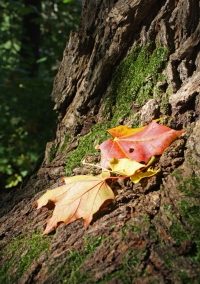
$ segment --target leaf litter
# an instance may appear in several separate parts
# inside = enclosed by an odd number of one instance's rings
[[[50,189],[37,200],[38,209],[46,205],[51,201],[55,206],[52,217],[48,221],[44,233],[47,234],[54,230],[61,222],[68,224],[78,219],[83,218],[85,228],[87,228],[93,219],[93,215],[101,209],[103,205],[115,199],[114,193],[107,182],[109,179],[124,178],[128,178],[134,183],[138,183],[141,179],[150,177],[156,174],[161,170],[151,167],[155,160],[155,156],[161,155],[164,151],[172,142],[183,134],[184,130],[174,130],[164,125],[159,124],[153,120],[149,125],[138,128],[131,128],[121,125],[107,131],[112,137],[98,146],[101,152],[101,159],[100,166],[102,169],[102,173],[96,176],[88,175],[80,175],[69,177],[63,177],[64,185],[58,187],[54,189]]]

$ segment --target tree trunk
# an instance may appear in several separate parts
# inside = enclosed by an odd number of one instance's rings
[[[199,19],[199,0],[170,0],[162,1],[150,0],[109,0],[100,1],[84,0],[81,27],[78,33],[72,34],[64,53],[62,62],[55,80],[52,94],[59,117],[55,140],[47,144],[44,161],[37,173],[33,175],[22,189],[6,194],[1,194],[1,221],[0,234],[1,260],[0,279],[7,283],[86,283],[199,283],[200,246],[199,241],[200,218],[199,195],[200,181],[199,177],[200,155],[200,103],[199,94],[200,90],[199,37],[200,30]],[[116,201],[106,210],[96,215],[92,223],[86,231],[83,227],[81,219],[68,225],[60,224],[55,234],[46,237],[42,235],[43,229],[52,212],[45,208],[37,211],[34,204],[47,187],[55,187],[63,175],[94,173],[93,167],[80,165],[83,158],[92,163],[99,161],[99,153],[93,147],[105,139],[105,129],[119,124],[134,125],[145,124],[152,120],[161,117],[164,123],[175,129],[186,129],[186,135],[178,139],[164,152],[159,161],[160,173],[135,185],[125,182],[116,185]]]

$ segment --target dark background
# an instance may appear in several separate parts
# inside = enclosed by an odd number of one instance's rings
[[[11,188],[19,186],[25,177],[32,172],[36,165],[42,159],[46,142],[51,139],[55,129],[56,121],[56,114],[53,110],[53,105],[51,101],[51,92],[53,83],[53,79],[57,71],[65,45],[67,41],[71,30],[76,29],[78,25],[81,11],[81,1],[75,0],[56,0],[52,1],[30,0],[2,0],[0,4],[0,190]]]

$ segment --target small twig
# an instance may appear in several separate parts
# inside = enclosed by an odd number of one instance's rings
[[[84,165],[86,165],[101,169],[105,171],[107,171],[111,172],[112,171],[106,168],[103,168],[103,167],[97,164],[94,164],[85,162],[85,160],[83,160],[82,163]]]
[[[112,173],[118,174],[117,171],[113,171],[106,168],[104,168],[99,165],[85,162],[85,160],[83,160],[82,163],[84,165],[86,165],[101,169],[102,171],[106,171]],[[127,176],[120,176],[122,175],[114,177],[112,176],[111,176],[106,179],[117,179],[121,178],[124,179],[129,177]]]

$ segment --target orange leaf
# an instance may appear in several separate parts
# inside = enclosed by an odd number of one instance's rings
[[[107,132],[113,137],[122,137],[131,135],[139,132],[143,130],[144,128],[145,127],[135,128],[130,128],[126,126],[122,125],[118,126],[114,128],[108,129]]]
[[[87,227],[92,220],[94,212],[95,214],[106,201],[114,199],[114,195],[112,189],[107,185],[106,181],[109,177],[109,173],[104,174],[97,176],[90,176],[82,175],[71,177],[64,177],[65,184],[52,190],[48,190],[43,196],[41,196],[37,202],[38,206],[38,209],[46,205],[50,201],[56,204],[51,218],[48,222],[44,234],[47,234],[56,228],[59,222],[64,222],[66,225],[80,218],[84,218],[84,226]]]
[[[148,125],[144,127],[137,132],[129,135],[122,136],[120,131],[120,134],[114,133],[115,137],[113,140],[111,139],[105,141],[98,147],[101,151],[101,166],[104,168],[108,168],[110,159],[114,158],[119,159],[126,158],[134,160],[138,162],[143,162],[147,163],[149,159],[153,156],[157,155],[161,155],[166,148],[178,137],[184,132],[183,130],[177,131],[163,125],[161,125],[153,121]]]

